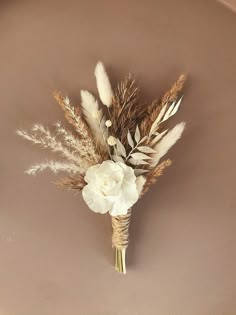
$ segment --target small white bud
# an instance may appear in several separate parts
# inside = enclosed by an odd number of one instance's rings
[[[111,120],[107,120],[105,123],[106,127],[109,127],[107,128],[111,127],[112,123]]]
[[[111,136],[109,136],[107,141],[110,146],[112,146],[116,145],[117,141],[115,137]]]

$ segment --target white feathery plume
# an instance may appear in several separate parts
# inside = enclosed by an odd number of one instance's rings
[[[82,109],[85,119],[87,122],[95,138],[100,145],[105,146],[106,144],[104,138],[106,133],[106,129],[104,128],[104,124],[101,123],[102,119],[102,112],[101,108],[99,111],[99,106],[97,101],[91,93],[85,90],[81,90],[81,103]]]
[[[83,157],[85,156],[89,153],[85,145],[85,141],[84,139],[80,139],[76,137],[68,130],[63,126],[62,125],[59,121],[55,124],[57,133],[62,136],[65,144],[67,146],[76,153],[79,154],[77,155]]]
[[[61,142],[56,139],[56,137],[51,134],[49,130],[42,125],[40,124],[34,124],[31,131],[36,132],[36,134],[31,134],[26,131],[22,130],[17,130],[17,134],[21,136],[29,141],[33,142],[34,144],[38,144],[45,148],[48,148],[55,152],[59,152],[65,157],[69,160],[70,160],[74,162],[78,162],[78,157],[72,152],[63,146]]]
[[[97,88],[99,93],[99,96],[103,104],[107,106],[108,107],[110,107],[112,103],[113,93],[109,79],[104,66],[102,62],[100,61],[99,61],[96,66],[95,69],[95,75],[97,84]]]
[[[153,167],[157,165],[159,161],[168,151],[180,138],[185,127],[185,122],[182,122],[178,124],[167,133],[153,148],[157,153],[152,156],[151,166]]]
[[[82,166],[84,172],[89,166],[89,161],[83,158],[74,152],[65,147],[61,142],[56,139],[56,137],[51,134],[49,130],[42,125],[40,124],[34,124],[32,130],[35,134],[31,134],[26,131],[22,130],[17,130],[17,134],[21,136],[29,141],[33,142],[34,144],[38,144],[47,149],[47,148],[51,150],[52,151],[61,153],[61,155],[68,159],[68,160],[74,162],[77,166],[78,164],[82,170]]]
[[[72,174],[81,173],[82,171],[80,167],[72,163],[68,163],[55,161],[49,161],[47,162],[33,165],[25,172],[29,175],[35,175],[39,172],[46,171],[44,170],[49,169],[55,174],[56,174],[60,172],[65,172],[71,175]]]

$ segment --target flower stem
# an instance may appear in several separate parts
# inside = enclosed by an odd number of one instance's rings
[[[115,268],[117,272],[121,273],[126,274],[126,264],[125,260],[126,248],[121,248],[123,249],[117,248],[115,248]]]

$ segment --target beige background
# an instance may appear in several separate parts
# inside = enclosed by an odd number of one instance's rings
[[[195,0],[97,1],[88,0],[74,1],[0,1],[0,90],[1,106],[0,125],[1,131],[0,176],[0,315],[7,315],[230,315],[236,315],[236,265],[235,148],[235,130],[236,98],[235,94],[236,44],[235,40],[236,24],[235,14],[219,3],[212,0]],[[136,206],[132,221],[130,246],[128,253],[128,274],[124,277],[114,271],[111,244],[111,229],[109,217],[97,215],[88,210],[80,196],[62,191],[51,184],[55,177],[48,173],[37,177],[29,177],[22,172],[31,164],[50,156],[43,151],[22,141],[13,131],[18,127],[29,128],[33,122],[41,122],[48,125],[63,117],[51,96],[52,89],[60,89],[70,96],[75,103],[79,103],[79,89],[86,88],[95,91],[93,69],[98,59],[103,60],[114,83],[130,71],[136,75],[143,89],[143,95],[148,100],[161,95],[183,70],[190,75],[182,108],[174,121],[188,121],[187,129],[181,141],[167,154],[174,159],[174,164],[166,174]]]
[[[221,2],[225,5],[230,9],[236,11],[236,0],[218,0]]]

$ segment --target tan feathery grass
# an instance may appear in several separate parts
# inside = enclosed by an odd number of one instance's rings
[[[145,117],[142,121],[140,125],[140,129],[142,136],[144,136],[148,134],[153,123],[159,114],[164,105],[168,105],[172,103],[173,101],[177,100],[178,97],[183,88],[184,84],[186,80],[186,75],[182,74],[181,74],[179,78],[177,80],[171,87],[164,95],[161,100],[162,101],[154,100],[147,108],[147,113]],[[163,130],[165,124],[161,124],[160,128],[159,129],[160,131]]]
[[[167,91],[164,95],[161,100],[161,104],[159,105],[163,106],[167,103],[170,103],[176,100],[179,94],[182,90],[184,86],[184,84],[186,80],[186,75],[182,73],[175,83],[171,86],[170,90]]]
[[[69,123],[73,125],[75,129],[75,130],[79,135],[81,139],[84,139],[84,144],[83,142],[84,147],[89,155],[97,162],[101,161],[101,151],[99,147],[96,147],[96,144],[90,130],[89,130],[88,126],[83,117],[83,115],[82,111],[77,106],[76,110],[70,103],[70,101],[68,97],[63,97],[61,93],[59,92],[54,92],[53,95],[56,100],[64,112],[65,116]]]
[[[65,116],[69,123],[73,125],[76,131],[80,136],[80,137],[85,138],[91,137],[91,135],[88,127],[82,116],[82,112],[77,106],[76,110],[70,103],[70,101],[68,97],[63,97],[63,96],[60,92],[56,91],[53,94],[53,95],[55,99],[58,103],[64,112]]]
[[[146,177],[146,181],[144,185],[144,187],[142,191],[142,195],[147,192],[151,185],[155,183],[158,177],[159,177],[163,174],[164,170],[172,164],[172,162],[170,159],[166,159],[168,160],[165,160],[150,171]]]
[[[79,190],[79,191],[83,189],[86,184],[86,183],[83,176],[81,175],[74,177],[65,177],[60,179],[55,183],[58,187],[70,189],[68,190]]]

